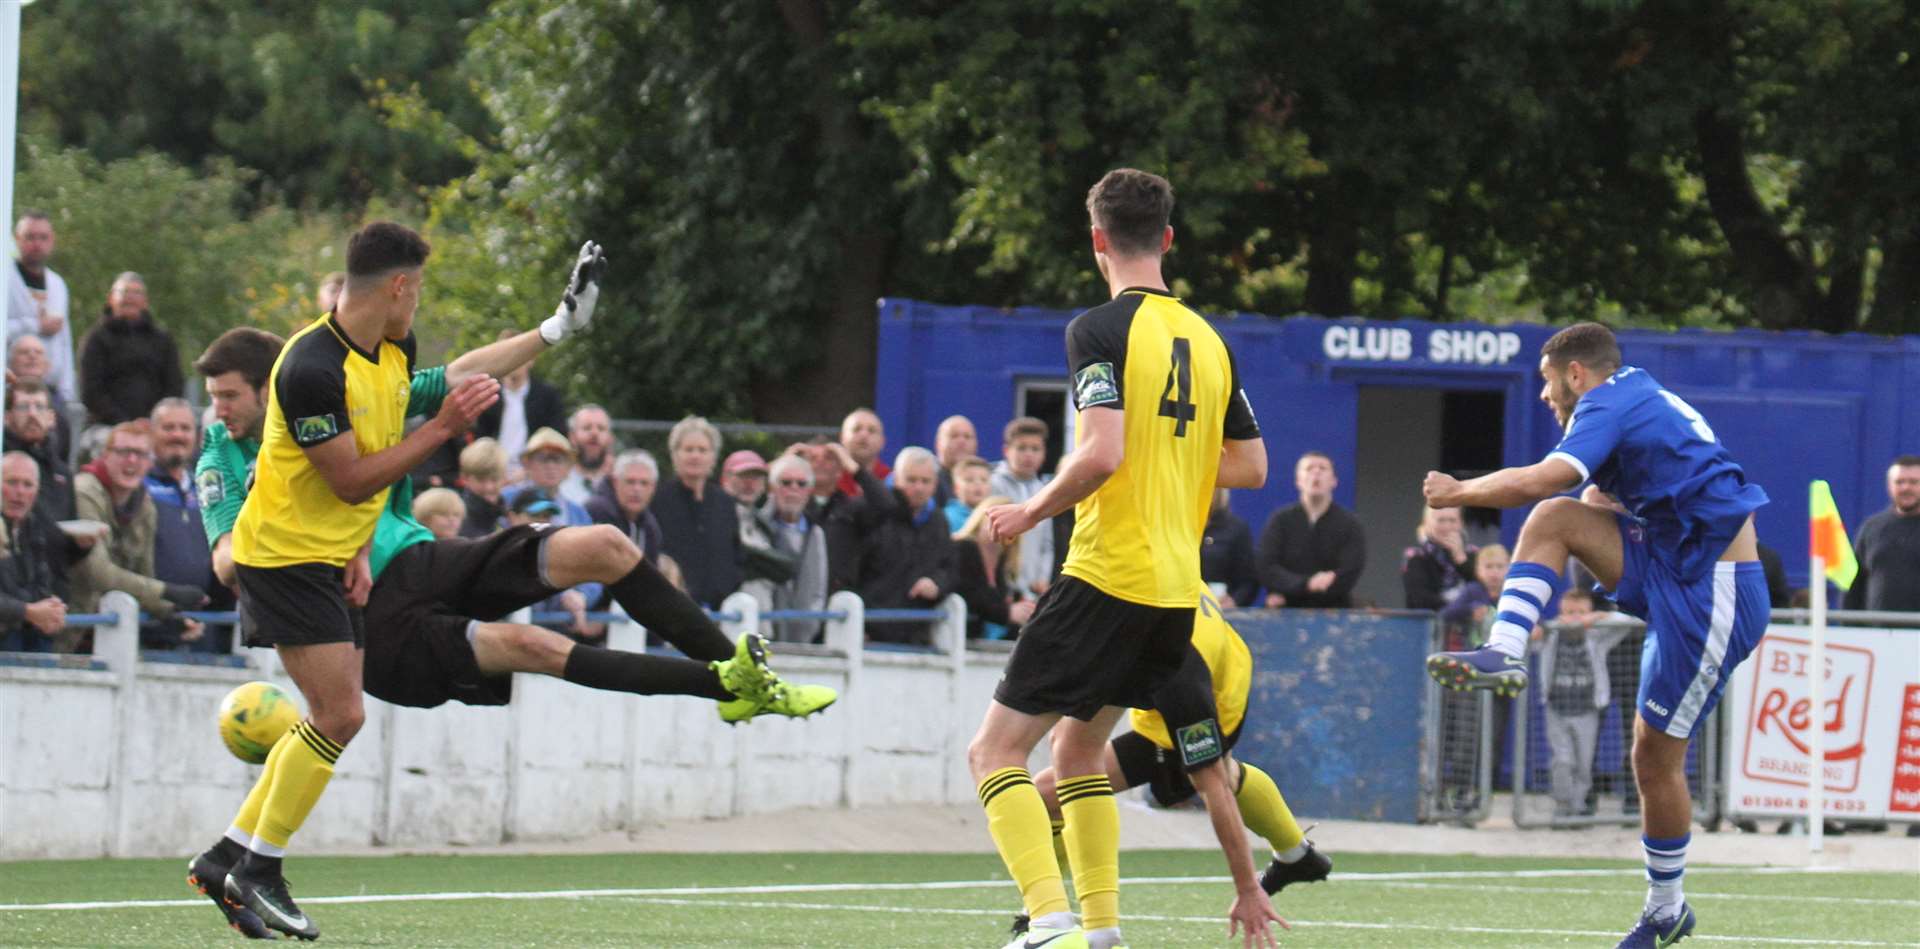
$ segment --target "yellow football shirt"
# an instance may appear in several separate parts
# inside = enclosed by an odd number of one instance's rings
[[[1223,737],[1234,734],[1243,723],[1250,690],[1252,666],[1250,652],[1244,641],[1225,619],[1219,606],[1211,597],[1203,595],[1194,621],[1192,645],[1205,661],[1210,673],[1218,721]],[[1132,729],[1162,749],[1173,750],[1164,719],[1158,711],[1136,709],[1131,711]]]
[[[1224,439],[1258,439],[1259,430],[1240,384],[1232,355],[1213,327],[1169,293],[1136,288],[1076,317],[1067,328],[1067,346],[1076,409],[1081,413],[1103,408],[1124,410],[1124,461],[1105,483],[1076,507],[1074,529],[1063,571],[1114,597],[1149,606],[1189,609],[1203,590],[1198,557]]]
[[[415,343],[411,334],[401,341],[383,340],[373,353],[355,347],[329,313],[302,329],[288,341],[272,368],[263,434],[252,483],[234,530],[235,562],[251,567],[276,567],[302,563],[346,564],[371,537],[390,488],[351,506],[335,495],[303,451],[339,436],[352,436],[361,457],[395,446],[403,437]]]

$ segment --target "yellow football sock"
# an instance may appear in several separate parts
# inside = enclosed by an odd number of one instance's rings
[[[1063,880],[1070,880],[1070,873],[1071,863],[1066,848],[1063,835],[1065,824],[1064,819],[1051,820],[1054,851],[1057,863],[1063,875]]]
[[[1058,782],[1058,793],[1065,824],[1063,836],[1073,869],[1075,890],[1080,902],[1084,927],[1089,930],[1113,927],[1119,925],[1119,816],[1110,781],[1104,773],[1063,779]]]
[[[288,745],[289,732],[271,748],[260,774],[232,823],[232,828],[250,837],[255,833],[264,804],[269,795],[277,762]]]
[[[1030,916],[1036,918],[1069,909],[1058,865],[1049,846],[1048,816],[1044,803],[1026,768],[1010,767],[996,770],[979,783],[978,794],[988,819],[988,829],[1005,864],[1021,892],[1024,907]]]
[[[1275,853],[1282,854],[1301,843],[1303,833],[1275,783],[1268,774],[1244,762],[1240,762],[1242,774],[1240,786],[1236,791],[1236,800],[1245,825],[1255,833],[1266,839]]]
[[[292,834],[298,830],[324,791],[334,771],[334,764],[342,750],[341,746],[322,735],[307,721],[302,720],[276,746],[270,757],[270,772],[273,784],[265,796],[255,830],[255,841],[264,841],[272,850],[284,850]]]

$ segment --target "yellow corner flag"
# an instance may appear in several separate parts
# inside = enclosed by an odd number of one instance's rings
[[[1848,589],[1857,574],[1858,564],[1827,482],[1823,480],[1813,480],[1810,487],[1810,554],[1822,557],[1825,567],[1826,578],[1843,590]]]

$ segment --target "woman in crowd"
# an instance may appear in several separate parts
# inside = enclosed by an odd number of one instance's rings
[[[720,432],[703,417],[689,416],[672,427],[668,440],[673,477],[658,486],[651,508],[663,534],[662,551],[676,560],[685,575],[689,595],[704,606],[717,609],[723,599],[738,589],[743,581],[739,523],[734,501],[712,478],[722,443]]]
[[[1442,610],[1470,578],[1469,565],[1476,551],[1465,539],[1462,513],[1459,508],[1424,508],[1422,520],[1416,531],[1416,545],[1406,548],[1401,570],[1405,595],[1405,606],[1409,609]]]
[[[1013,502],[1008,497],[995,495],[986,498],[974,507],[966,522],[953,536],[955,551],[955,590],[966,602],[968,610],[968,639],[1004,638],[1031,617],[1034,607],[1032,600],[1011,601],[1010,594],[1015,590],[1020,552],[1018,546],[1004,547],[994,541],[983,527],[987,510]]]

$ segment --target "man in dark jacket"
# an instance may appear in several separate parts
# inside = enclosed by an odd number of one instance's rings
[[[81,345],[80,368],[81,392],[91,423],[110,425],[147,417],[153,406],[163,398],[181,394],[183,381],[177,350],[171,336],[156,325],[148,308],[147,287],[138,273],[123,272],[113,282],[107,306],[99,322],[88,332]]]
[[[472,428],[475,437],[490,437],[499,441],[509,460],[508,483],[519,481],[518,464],[530,436],[542,428],[565,431],[568,421],[563,396],[556,387],[532,376],[530,366],[524,365],[501,378],[501,399],[478,417]],[[512,337],[512,332],[503,332],[501,339]]]
[[[614,460],[608,480],[613,496],[597,493],[589,497],[584,506],[595,523],[619,527],[641,551],[645,561],[657,565],[662,543],[662,530],[656,517],[649,509],[658,485],[659,474],[657,460],[648,451],[635,449],[621,453]]]
[[[145,478],[145,490],[157,512],[153,540],[153,576],[163,582],[193,587],[204,591],[211,600],[206,609],[218,612],[232,607],[232,594],[215,578],[192,469],[199,453],[198,419],[190,404],[178,397],[168,397],[157,404],[148,418],[153,435],[154,461]],[[227,627],[211,628],[191,620],[176,617],[144,623],[140,633],[143,648],[180,648],[201,653],[224,653],[232,651]]]
[[[1884,611],[1920,611],[1920,455],[1902,455],[1893,461],[1886,472],[1889,507],[1865,520],[1855,537],[1858,574],[1842,600],[1846,609]]]
[[[1320,452],[1307,452],[1296,463],[1296,483],[1300,501],[1273,513],[1266,524],[1259,545],[1258,557],[1261,582],[1267,588],[1266,607],[1343,609],[1351,606],[1351,592],[1366,562],[1363,530],[1356,516],[1333,502],[1331,493],[1338,484],[1330,457]]]
[[[72,474],[51,434],[55,417],[51,390],[38,380],[22,379],[7,387],[5,398],[5,444],[7,449],[20,451],[37,464],[37,506],[50,522],[73,518],[74,502]]]
[[[51,651],[54,636],[65,626],[68,568],[84,557],[88,546],[63,534],[49,517],[35,508],[40,470],[32,458],[21,452],[8,450],[0,460],[0,530],[5,530],[6,552],[0,559],[0,651]]]
[[[954,554],[949,527],[935,500],[938,483],[938,461],[925,448],[911,447],[901,450],[893,468],[893,490],[865,493],[847,510],[848,518],[859,538],[858,566],[852,588],[862,597],[868,609],[932,608],[953,589]],[[880,624],[868,626],[870,641],[927,643],[928,629],[921,624]]]

